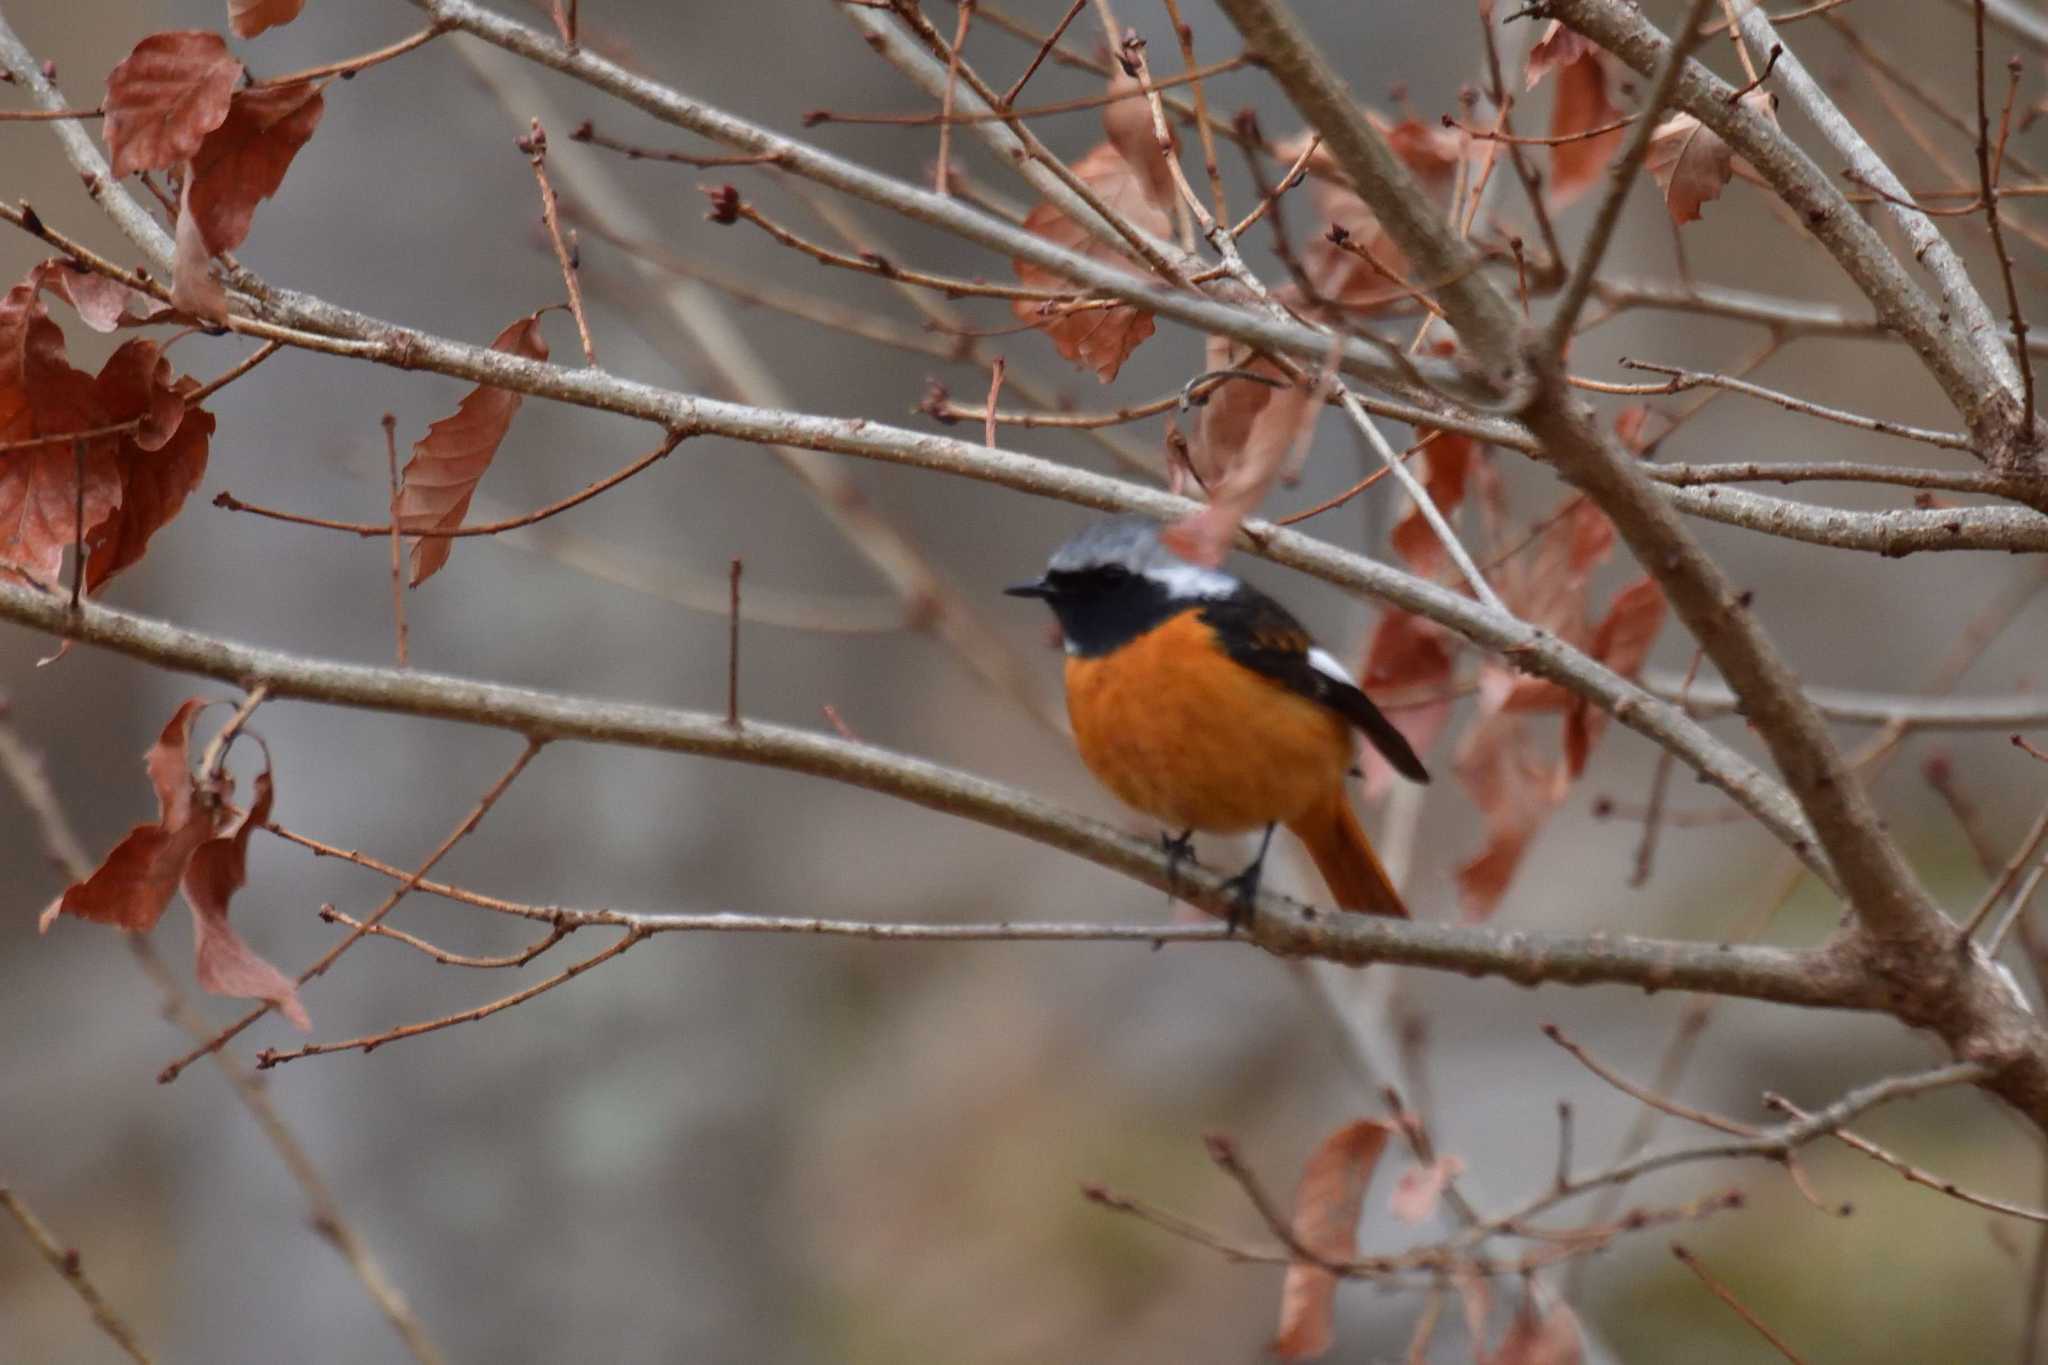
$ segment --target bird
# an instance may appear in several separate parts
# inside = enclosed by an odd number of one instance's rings
[[[1245,927],[1276,826],[1285,825],[1305,846],[1339,908],[1405,919],[1409,913],[1357,820],[1344,781],[1355,772],[1352,729],[1361,731],[1399,774],[1422,784],[1428,773],[1408,741],[1286,607],[1228,572],[1189,561],[1168,545],[1157,522],[1131,515],[1093,522],[1053,552],[1042,577],[1003,589],[1010,596],[1044,600],[1064,634],[1066,700],[1074,737],[1085,766],[1122,802],[1163,823],[1170,870],[1191,853],[1192,833],[1240,834],[1263,829],[1258,854],[1227,886],[1234,893],[1229,926]]]

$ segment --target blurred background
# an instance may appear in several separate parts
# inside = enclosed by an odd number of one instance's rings
[[[1203,1133],[1228,1132],[1277,1191],[1330,1128],[1372,1112],[1404,1018],[1423,1085],[1409,1090],[1482,1209],[1502,1208],[1550,1180],[1559,1099],[1575,1104],[1579,1164],[1604,1163],[1637,1110],[1541,1038],[1553,1020],[1629,1075],[1649,1080],[1688,1002],[1616,989],[1535,991],[1382,968],[1324,982],[1238,948],[889,944],[671,935],[504,1015],[376,1051],[308,1059],[265,1075],[353,1222],[453,1361],[1252,1361],[1273,1332],[1279,1279],[1084,1202],[1093,1181],[1259,1242],[1257,1219],[1202,1153]],[[561,518],[552,552],[469,539],[407,604],[416,666],[543,688],[715,711],[725,703],[724,572],[741,555],[748,600],[774,619],[745,628],[740,688],[747,715],[819,728],[827,704],[865,739],[1016,784],[1142,831],[1089,781],[1065,741],[922,630],[801,485],[763,449],[699,437],[630,487]],[[67,920],[39,938],[34,917],[62,885],[11,792],[0,800],[0,1176],[41,1212],[165,1361],[401,1361],[402,1347],[343,1262],[309,1227],[301,1192],[215,1070],[152,1081],[188,1045],[113,932]],[[568,140],[577,121],[653,145],[714,150],[540,71],[481,85],[452,37],[330,89],[324,122],[239,255],[270,281],[472,342],[563,294],[516,137],[542,116],[558,172],[602,175],[674,252],[711,273],[769,281],[916,327],[888,286],[797,259],[751,229],[707,224],[697,185],[725,180],[817,238],[830,235],[767,175],[629,162]],[[560,744],[547,749],[436,876],[535,903],[909,920],[1164,920],[1157,895],[1040,846],[854,789],[716,762]],[[1668,1255],[1675,1234],[1812,1360],[2006,1360],[2017,1342],[2033,1238],[1841,1150],[1812,1152],[1813,1181],[1849,1218],[1810,1207],[1774,1168],[1685,1169],[1631,1190],[1634,1205],[1739,1185],[1746,1211],[1624,1240],[1586,1266],[1576,1297],[1606,1359],[1673,1362],[1777,1359]],[[320,516],[376,522],[385,512],[380,413],[410,442],[465,392],[457,382],[286,351],[212,401],[220,422],[204,486],[107,600],[205,632],[321,656],[386,663],[393,652],[386,545],[214,509],[215,492]],[[1627,886],[1640,826],[1597,812],[1644,801],[1656,750],[1618,726],[1520,870],[1498,924],[1722,938],[1771,894],[1784,854],[1747,821],[1668,828],[1647,886]],[[1922,688],[1973,610],[2041,570],[2001,555],[1852,556],[1698,523],[1811,681],[1885,691]],[[518,752],[504,733],[286,703],[262,708],[284,825],[409,867],[426,855]],[[811,107],[887,113],[929,106],[824,0],[754,7],[592,0],[583,22],[684,91],[786,131]],[[717,394],[742,345],[760,355],[796,409],[911,424],[928,376],[976,400],[987,370],[903,353],[708,295],[736,339],[708,353],[650,304],[623,255],[584,233],[599,361],[623,375]],[[0,692],[96,857],[153,809],[139,758],[182,696],[225,692],[87,649],[39,669],[48,640],[0,626]],[[908,535],[1025,670],[1038,708],[1058,712],[1057,662],[1041,612],[998,596],[1086,515],[973,482],[843,463],[869,507]],[[1751,1120],[1765,1088],[1810,1104],[1938,1053],[1890,1022],[1731,1002],[1717,1011],[1678,1093]],[[2003,855],[2037,812],[2043,775],[1995,734],[1913,737],[1878,789],[1893,830],[1942,896],[1968,907],[1983,881],[1920,764],[1945,753]],[[1362,95],[1434,121],[1482,67],[1471,5],[1298,6]],[[333,940],[321,903],[361,916],[385,894],[380,879],[259,835],[235,920],[259,952],[296,971]],[[1879,1115],[1866,1131],[1973,1189],[2039,1203],[2038,1143],[1984,1098],[1949,1092]],[[4,13],[80,106],[144,33],[225,24],[221,0],[11,0]],[[516,988],[373,940],[305,992],[319,1039],[445,1014]],[[1860,307],[1832,264],[1738,182],[1684,238],[1696,279]],[[527,403],[481,493],[506,512],[563,497],[647,449],[648,432],[599,413]],[[1757,376],[1822,402],[1940,427],[1954,420],[1904,346],[1805,340]],[[1928,460],[1921,451],[1726,397],[1674,438],[1666,458]],[[119,1357],[11,1225],[0,1227],[0,1361],[95,1362]],[[261,76],[394,42],[421,23],[408,4],[313,2],[300,21],[236,48]],[[1200,368],[1200,338],[1166,324],[1106,392],[1028,332],[985,343],[1083,407],[1152,397]],[[123,261],[135,255],[94,210],[44,127],[1,128],[0,192]],[[1614,379],[1617,356],[1727,367],[1758,339],[1738,323],[1637,312],[1582,342],[1576,367]],[[1443,740],[1421,812],[1408,898],[1424,918],[1456,919],[1451,873],[1481,842]],[[1859,0],[1854,22],[1964,108],[1969,25],[1949,6]],[[1826,30],[1802,24],[1796,40],[1913,184],[1939,181]],[[1347,1287],[1333,1360],[1399,1359],[1422,1299]],[[1984,653],[1959,690],[2003,693],[2037,684],[2048,610],[2035,604]],[[524,927],[416,894],[393,921],[460,951],[510,951]],[[1238,566],[1352,652],[1378,609],[1260,564]],[[940,271],[1004,276],[1006,262],[854,206],[877,248]],[[928,177],[934,131],[823,125],[809,136],[900,176]],[[1641,187],[1610,273],[1673,279],[1669,222]],[[1324,420],[1302,481],[1268,510],[1313,505],[1359,477],[1350,434]],[[1397,502],[1382,491],[1314,523],[1335,542],[1378,555]],[[1276,138],[1297,122],[1254,74],[1209,84],[1224,113],[1251,104]],[[1770,930],[1774,942],[1816,941],[1837,913],[1809,884]],[[1020,72],[1030,47],[977,25],[966,52],[1000,83]],[[1547,470],[1499,456],[1522,518],[1560,498]],[[1406,1159],[1390,1153],[1367,1204],[1366,1246],[1402,1245],[1384,1194]],[[249,345],[194,336],[173,351],[182,370],[210,377]],[[1092,443],[1030,430],[1005,445],[1106,470]],[[1124,0],[1161,73],[1180,69],[1160,10]],[[1238,50],[1229,26],[1199,2],[1187,10],[1204,61]],[[1048,64],[1030,102],[1094,93],[1094,78]],[[1096,114],[1039,125],[1070,156],[1100,140]],[[954,155],[1017,203],[1027,194],[963,134]],[[189,982],[188,916],[174,909],[155,939]],[[43,254],[23,235],[0,236],[0,276],[17,279]],[[1840,506],[1907,506],[1897,489],[1826,488]],[[58,308],[75,359],[95,366],[106,345]],[[1686,814],[1725,806],[1681,774],[1671,802]],[[1673,623],[1651,663],[1682,671],[1693,651]],[[558,361],[575,362],[574,328],[558,313],[545,324]],[[1014,0],[1015,14],[1043,30],[1065,5]],[[243,1042],[291,1047],[295,1036],[267,1018]],[[2038,305],[2040,252],[2027,246],[2022,279]],[[1570,244],[1591,210],[1584,200],[1561,218]],[[1470,1358],[1451,1327],[1432,1359]],[[1754,754],[1739,720],[1715,729]],[[198,996],[219,1023],[241,1006]]]

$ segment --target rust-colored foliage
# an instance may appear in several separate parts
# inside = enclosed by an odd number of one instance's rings
[[[250,38],[258,35],[270,28],[290,23],[301,14],[305,0],[228,0],[228,10],[231,28],[238,37]]]
[[[192,854],[211,833],[211,813],[205,803],[195,801],[187,751],[192,723],[207,701],[193,697],[180,704],[146,755],[145,764],[160,805],[158,820],[132,829],[88,878],[67,888],[42,914],[38,927],[45,932],[61,913],[138,932],[149,932],[162,916]]]
[[[236,93],[225,120],[207,136],[190,161],[191,209],[213,255],[232,250],[246,239],[256,204],[276,193],[294,157],[312,136],[324,111],[324,98],[315,83],[302,81],[276,86],[261,86]]]
[[[151,536],[173,516],[203,475],[214,422],[211,415],[185,401],[197,384],[188,378],[174,379],[157,343],[138,337],[117,348],[96,378],[70,365],[61,330],[43,307],[38,291],[61,274],[44,264],[0,299],[0,444],[56,436],[52,443],[15,450],[0,461],[0,571],[12,570],[46,584],[55,583],[66,550],[82,539],[88,555],[85,584],[91,590],[140,558]],[[65,436],[134,421],[133,430],[76,441]]]
[[[195,155],[204,139],[228,117],[230,102],[245,70],[217,33],[190,30],[147,35],[109,74],[102,133],[108,145],[113,173],[118,177],[142,170],[168,170]]]
[[[1480,715],[1461,742],[1455,767],[1486,821],[1486,843],[1478,855],[1459,869],[1458,880],[1466,915],[1483,919],[1497,907],[1528,845],[1583,771],[1608,718],[1579,696],[1548,680],[1514,673],[1490,661],[1480,669]],[[1529,555],[1505,565],[1499,580],[1504,601],[1519,616],[1579,648],[1627,678],[1638,675],[1664,619],[1666,607],[1661,589],[1646,576],[1618,591],[1597,625],[1591,619],[1587,592],[1593,571],[1613,550],[1613,524],[1587,498],[1575,497],[1549,520]],[[1550,761],[1539,756],[1521,718],[1535,713],[1563,713],[1562,760]]]
[[[1251,357],[1223,337],[1210,337],[1206,349],[1206,369],[1238,368],[1269,377],[1271,384],[1245,378],[1228,378],[1210,395],[1202,413],[1198,438],[1189,454],[1191,467],[1208,496],[1208,506],[1172,527],[1166,533],[1167,544],[1193,562],[1212,565],[1222,562],[1242,521],[1256,511],[1274,484],[1300,467],[1322,400],[1301,388],[1270,360]]]
[[[405,532],[460,528],[476,487],[487,470],[522,402],[518,392],[481,384],[464,397],[455,413],[432,424],[423,438],[414,445],[393,510],[394,520]],[[493,342],[491,349],[536,360],[547,360],[549,351],[539,329],[539,312],[512,323]],[[445,565],[453,545],[449,537],[435,536],[418,539],[413,549],[411,583],[415,588]]]
[[[249,835],[268,820],[274,797],[273,777],[267,766],[254,780],[252,802],[234,830],[208,839],[193,854],[181,883],[195,922],[195,977],[200,987],[216,995],[264,1000],[274,1006],[302,1032],[312,1027],[292,979],[252,950],[227,921],[229,899],[245,884]]]
[[[179,168],[182,178],[173,263],[173,303],[183,312],[218,321],[226,316],[226,293],[208,272],[208,261],[245,241],[256,204],[276,193],[291,162],[316,128],[325,105],[318,84],[302,82],[237,89],[245,71],[216,33],[185,31],[147,36],[109,76],[104,132],[117,176],[140,170]],[[231,16],[244,36],[296,16],[298,4],[231,4]]]
[[[1297,1243],[1325,1263],[1347,1262],[1356,1255],[1356,1235],[1368,1184],[1391,1131],[1389,1123],[1364,1118],[1341,1127],[1325,1138],[1306,1162],[1296,1195],[1291,1226]],[[1336,1276],[1316,1263],[1296,1262],[1288,1267],[1282,1289],[1279,1330],[1269,1349],[1282,1360],[1312,1360],[1332,1345]]]
[[[1718,198],[1734,173],[1736,158],[1724,139],[1689,114],[1679,113],[1661,123],[1654,132],[1643,163],[1659,185],[1674,223],[1682,224],[1701,219],[1704,204]],[[1744,104],[1768,117],[1776,117],[1768,92],[1759,89],[1743,96]]]
[[[267,820],[273,797],[273,780],[268,765],[256,780],[250,808],[232,831],[223,832],[230,783],[224,778],[193,777],[188,748],[192,725],[208,700],[195,697],[182,702],[144,758],[160,806],[157,821],[133,828],[86,879],[68,887],[41,915],[38,928],[45,932],[64,914],[138,933],[151,932],[181,887],[194,918],[197,982],[212,994],[269,1000],[302,1031],[311,1027],[292,980],[251,950],[226,922],[228,900],[245,882],[249,833]]]
[[[1164,239],[1171,231],[1172,184],[1165,160],[1151,131],[1150,114],[1143,99],[1121,99],[1104,107],[1105,140],[1072,164],[1074,172],[1114,212],[1145,233]],[[1047,304],[1019,299],[1011,307],[1021,321],[1037,323],[1063,357],[1093,371],[1104,384],[1113,381],[1124,360],[1156,330],[1151,313],[1127,305],[1047,315]],[[1127,269],[1131,263],[1121,250],[1098,239],[1051,204],[1041,202],[1027,215],[1026,229],[1062,247]],[[1012,263],[1020,282],[1029,288],[1072,289],[1072,282],[1035,264],[1019,260]],[[1110,95],[1127,94],[1139,89],[1136,79],[1120,74],[1109,83]]]

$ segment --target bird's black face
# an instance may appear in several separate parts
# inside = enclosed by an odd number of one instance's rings
[[[1052,608],[1065,634],[1067,652],[1084,658],[1109,653],[1173,615],[1180,608],[1165,585],[1116,563],[1053,571],[1036,581],[1006,588],[1008,595],[1041,598]]]

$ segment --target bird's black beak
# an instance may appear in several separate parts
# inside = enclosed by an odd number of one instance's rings
[[[1003,589],[1004,594],[1016,597],[1046,599],[1052,595],[1052,589],[1043,578],[1029,582],[1012,585]]]

